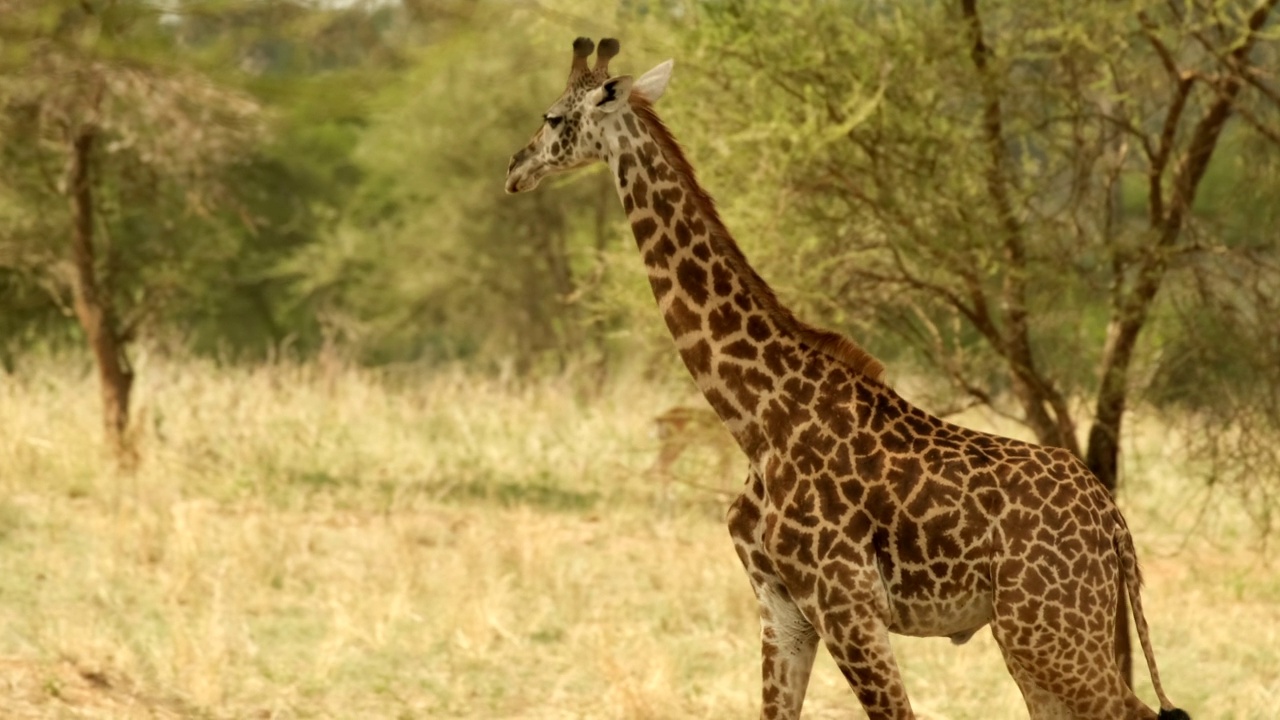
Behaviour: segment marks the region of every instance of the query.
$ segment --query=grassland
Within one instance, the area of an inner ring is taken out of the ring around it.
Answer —
[[[690,452],[665,491],[648,470],[657,451],[651,419],[672,404],[697,402],[682,389],[621,381],[588,396],[566,379],[524,385],[454,373],[397,377],[330,365],[274,365],[244,370],[143,358],[136,400],[142,467],[134,476],[111,473],[100,455],[96,389],[86,363],[70,360],[37,362],[0,379],[0,716],[16,718],[745,718],[759,706],[755,603],[722,526],[725,493],[735,480],[712,476],[709,452]],[[1212,496],[1177,467],[1177,440],[1150,418],[1137,417],[1138,437],[1127,450],[1128,484],[1123,499],[1146,566],[1146,607],[1167,689],[1198,718],[1273,718],[1280,703],[1280,579],[1229,499]],[[909,689],[921,718],[1018,718],[1026,713],[986,631],[961,648],[942,640],[895,639]],[[859,717],[861,712],[827,658],[821,657],[810,693],[808,718]],[[1139,692],[1152,698],[1145,672],[1139,669]]]

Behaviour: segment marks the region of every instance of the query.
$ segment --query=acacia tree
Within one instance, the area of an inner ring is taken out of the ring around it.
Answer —
[[[2,180],[11,215],[0,240],[0,262],[12,270],[29,274],[76,318],[94,357],[100,381],[105,437],[116,458],[126,466],[134,460],[128,437],[130,395],[134,378],[127,351],[140,323],[156,310],[168,291],[181,283],[180,268],[199,257],[196,227],[228,196],[218,171],[240,157],[258,133],[258,106],[241,94],[220,87],[205,76],[173,63],[173,53],[164,53],[167,34],[158,11],[146,3],[112,0],[56,6],[9,0],[0,14],[0,34],[18,49],[5,55],[5,79],[0,84],[0,105],[5,125],[3,153],[9,161]]]
[[[1177,302],[1202,320],[1208,311],[1187,298],[1230,294],[1236,306],[1251,301],[1230,292],[1244,266],[1258,279],[1254,309],[1276,299],[1280,243],[1275,224],[1259,223],[1234,234],[1225,231],[1228,216],[1248,209],[1246,199],[1280,192],[1274,168],[1280,153],[1280,88],[1277,84],[1276,0],[1244,2],[1004,3],[959,0],[903,5],[802,2],[706,4],[695,36],[701,43],[698,92],[718,122],[712,146],[729,147],[711,184],[734,187],[745,204],[777,208],[794,236],[757,252],[768,262],[790,262],[808,288],[799,301],[822,302],[822,314],[880,335],[895,334],[942,373],[960,395],[1020,421],[1043,443],[1072,450],[1115,492],[1125,412],[1171,339],[1199,349],[1202,361],[1223,356],[1174,321]],[[1257,334],[1280,336],[1263,311],[1235,315]],[[1180,366],[1203,377],[1224,365],[1200,361]],[[725,104],[744,114],[725,128]],[[864,317],[852,320],[836,308],[856,308]]]

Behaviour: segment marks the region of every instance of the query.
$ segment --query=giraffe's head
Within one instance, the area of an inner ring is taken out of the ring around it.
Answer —
[[[505,186],[508,193],[531,191],[547,175],[580,167],[605,158],[612,147],[610,134],[622,130],[622,114],[629,112],[628,103],[632,93],[640,93],[650,102],[656,102],[663,92],[670,77],[672,62],[667,60],[636,80],[629,76],[610,77],[607,62],[619,52],[619,41],[608,37],[600,42],[594,66],[589,69],[587,62],[595,47],[591,39],[580,37],[573,42],[573,59],[566,89],[544,114],[543,123],[527,145],[511,157]]]

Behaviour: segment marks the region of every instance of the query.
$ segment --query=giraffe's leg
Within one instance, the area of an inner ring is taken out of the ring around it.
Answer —
[[[811,609],[813,622],[828,650],[871,720],[910,720],[915,717],[889,640],[889,625],[892,615],[888,593],[875,558],[868,555],[861,563],[842,564],[824,571],[814,580],[815,598],[825,599],[827,604]]]
[[[1032,659],[1031,654],[1014,649],[1007,649],[997,632],[996,636],[1005,658],[1006,664],[1024,696],[1031,720],[1154,720],[1157,714],[1140,701],[1123,682],[1116,670],[1114,681],[1097,684],[1097,679],[1085,680],[1085,674],[1064,674],[1043,658]]]
[[[759,604],[762,646],[762,702],[761,719],[798,720],[805,695],[818,644],[818,635],[808,619],[803,615],[782,585],[770,560],[760,551],[763,528],[760,508],[763,504],[763,485],[755,472],[749,475],[743,494],[731,505],[726,518],[736,551],[748,575]]]
[[[818,634],[792,601],[765,583],[756,589],[760,607],[762,650],[762,705],[761,718],[784,720],[799,719],[818,645]]]
[[[1141,702],[1123,680],[1115,660],[1113,611],[1117,589],[1113,573],[1100,572],[1093,576],[1073,577],[1067,572],[1026,568],[1022,560],[1007,560],[996,570],[992,630],[1009,670],[1022,691],[1032,720],[1154,720],[1157,714]]]
[[[1049,691],[1039,686],[1033,678],[1033,674],[1027,671],[1022,665],[1010,660],[1006,653],[1006,665],[1022,693],[1028,709],[1030,720],[1074,720],[1075,716],[1069,707]]]
[[[861,702],[870,720],[911,720],[915,717],[897,664],[891,649],[888,628],[878,616],[865,615],[854,619],[853,629],[843,634],[843,640],[836,642],[825,632],[824,639],[833,658],[855,694]]]

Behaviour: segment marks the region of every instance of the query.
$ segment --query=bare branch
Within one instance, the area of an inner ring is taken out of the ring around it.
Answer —
[[[1265,123],[1251,110],[1247,107],[1239,103],[1235,103],[1233,107],[1235,113],[1256,131],[1276,145],[1280,147],[1280,129]]]
[[[1178,68],[1172,53],[1159,37],[1157,33],[1158,25],[1143,11],[1139,11],[1138,16],[1139,20],[1143,27],[1143,33],[1161,61],[1167,73],[1176,81],[1181,77],[1181,72]]]
[[[1159,241],[1160,246],[1168,246],[1175,242],[1213,152],[1222,130],[1230,116],[1242,85],[1243,70],[1248,66],[1248,58],[1256,42],[1258,32],[1280,0],[1265,0],[1249,16],[1246,35],[1227,57],[1231,72],[1214,85],[1218,97],[1195,127],[1187,148],[1176,168],[1172,186],[1174,191],[1167,217],[1163,218]]]
[[[1260,68],[1254,67],[1249,67],[1240,73],[1240,77],[1252,87],[1258,90],[1262,95],[1270,100],[1280,107],[1280,91],[1266,85],[1259,76],[1262,72]]]
[[[980,405],[985,405],[1000,414],[988,392],[965,377],[963,370],[964,364],[958,352],[948,353],[943,337],[932,317],[914,303],[907,307],[927,336],[928,344],[923,347],[930,364],[946,372],[951,384],[965,393],[971,400],[959,405],[953,403],[949,406],[934,409],[940,417],[956,414]],[[1022,418],[1011,418],[1020,422]]]
[[[1138,140],[1141,144],[1144,155],[1153,162],[1158,151],[1153,147],[1147,134],[1128,120],[1100,111],[1095,117],[1122,130],[1128,135]]]
[[[1152,226],[1157,224],[1164,219],[1165,205],[1162,180],[1176,141],[1177,130],[1196,76],[1189,73],[1180,73],[1177,77],[1172,100],[1166,113],[1161,132],[1148,171],[1148,179],[1150,199],[1149,216]]]

